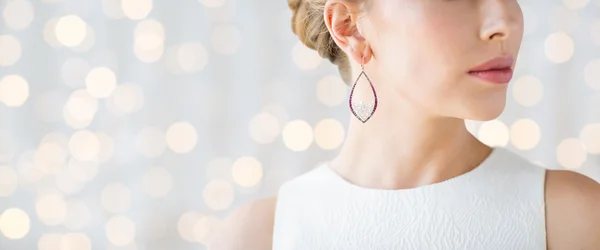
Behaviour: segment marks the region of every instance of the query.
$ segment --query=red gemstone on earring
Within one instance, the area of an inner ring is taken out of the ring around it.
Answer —
[[[372,83],[366,74],[363,70],[359,75],[353,86],[350,94],[349,103],[350,109],[353,114],[357,119],[363,123],[366,123],[373,115],[377,107],[377,101],[378,103],[376,92],[374,87]],[[369,84],[374,98],[373,101],[368,102],[353,100],[354,92],[359,81],[364,75]]]

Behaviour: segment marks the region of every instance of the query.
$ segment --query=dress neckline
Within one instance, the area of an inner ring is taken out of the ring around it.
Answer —
[[[368,192],[400,193],[413,192],[426,190],[436,188],[441,188],[460,182],[466,182],[478,176],[488,168],[497,164],[498,161],[504,157],[501,156],[505,153],[506,149],[499,147],[493,147],[491,153],[476,167],[467,172],[442,181],[425,185],[412,188],[400,189],[385,189],[360,186],[349,181],[338,173],[330,166],[329,161],[323,162],[321,166],[328,176],[331,176],[334,181],[346,187],[356,190]]]

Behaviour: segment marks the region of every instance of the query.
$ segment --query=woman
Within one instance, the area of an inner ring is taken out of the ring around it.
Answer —
[[[490,148],[473,137],[465,128],[464,120],[490,120],[500,115],[504,108],[508,86],[522,40],[523,18],[517,0],[288,0],[293,13],[293,30],[305,44],[340,67],[340,73],[350,86],[358,79],[350,98],[351,119],[346,139],[337,157],[284,184],[276,197],[258,200],[240,208],[226,219],[210,246],[210,250],[286,250],[341,249],[345,250],[384,249],[528,249],[600,249],[600,185],[587,177],[570,171],[547,171],[502,148]]]

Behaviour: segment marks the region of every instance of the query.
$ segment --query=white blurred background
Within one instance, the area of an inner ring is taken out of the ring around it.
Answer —
[[[212,229],[226,215],[242,203],[274,194],[283,182],[307,171],[319,162],[333,157],[343,140],[349,116],[347,102],[349,91],[338,75],[336,68],[299,43],[290,28],[291,13],[285,1],[197,0],[0,0],[0,250],[82,250],[99,249],[116,250],[203,249]],[[489,145],[506,147],[547,168],[573,170],[600,181],[600,0],[522,0],[527,26],[514,81],[510,84],[507,110],[496,120],[483,123],[467,121],[470,130]]]

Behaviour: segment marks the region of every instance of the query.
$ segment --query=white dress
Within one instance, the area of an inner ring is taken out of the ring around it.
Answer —
[[[311,170],[285,183],[278,192],[273,235],[273,250],[371,250],[410,249],[519,250],[546,250],[544,183],[546,170],[503,148],[495,148],[486,160],[470,172],[442,182],[410,189],[395,190],[373,189],[357,186],[344,179],[323,162]]]

